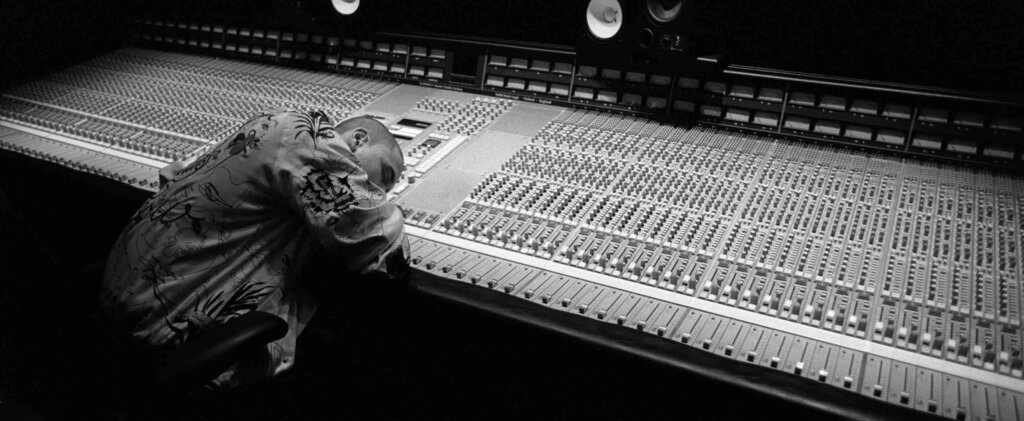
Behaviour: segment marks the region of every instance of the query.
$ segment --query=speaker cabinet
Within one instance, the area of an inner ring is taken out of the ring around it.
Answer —
[[[675,67],[684,66],[696,60],[695,46],[692,41],[694,18],[696,11],[695,0],[589,0],[581,3],[581,33],[577,45],[578,56],[581,62],[603,66],[628,67]]]

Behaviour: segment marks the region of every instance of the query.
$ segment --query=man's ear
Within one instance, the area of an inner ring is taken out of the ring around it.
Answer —
[[[363,128],[357,128],[352,130],[352,136],[351,149],[353,153],[360,148],[366,145],[370,140],[368,132]]]

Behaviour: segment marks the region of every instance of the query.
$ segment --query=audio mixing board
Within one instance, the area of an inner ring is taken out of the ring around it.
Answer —
[[[742,364],[759,365],[882,401],[955,419],[1024,420],[1024,361],[1021,323],[1024,235],[1024,180],[1020,175],[766,137],[703,126],[682,127],[634,117],[365,78],[176,53],[131,49],[110,53],[6,92],[0,100],[0,147],[156,191],[157,169],[172,161],[194,157],[259,111],[278,108],[324,111],[335,120],[368,113],[384,122],[399,140],[408,167],[390,197],[404,209],[412,246],[411,263],[418,269],[475,288],[492,289],[534,305],[641,332],[687,347],[695,347]]]

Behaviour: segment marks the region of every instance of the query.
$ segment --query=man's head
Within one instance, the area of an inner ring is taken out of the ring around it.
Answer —
[[[382,123],[369,116],[361,116],[344,120],[336,126],[336,130],[355,155],[359,166],[366,172],[369,180],[386,191],[390,191],[400,178],[404,167],[404,159],[396,139]]]

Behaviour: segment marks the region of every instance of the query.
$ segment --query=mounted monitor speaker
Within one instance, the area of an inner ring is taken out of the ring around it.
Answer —
[[[586,12],[586,24],[588,32],[591,36],[599,40],[608,40],[618,35],[622,27],[622,22],[623,12],[621,4],[616,0],[591,0],[588,5]]]
[[[360,4],[360,0],[331,0],[334,10],[338,13],[344,16],[348,16],[354,14],[359,8]]]
[[[695,10],[694,0],[589,0],[584,11],[584,31],[577,44],[580,62],[624,68],[637,63],[651,67],[660,67],[684,65],[695,60],[696,55],[693,49],[692,35]]]

